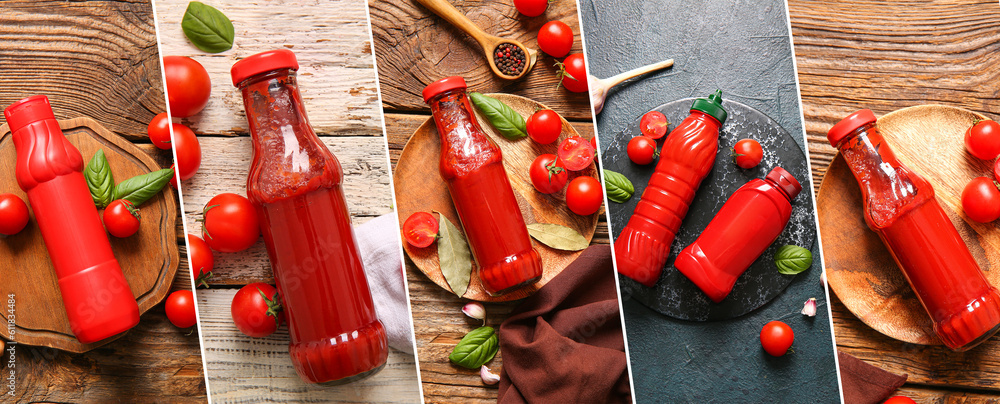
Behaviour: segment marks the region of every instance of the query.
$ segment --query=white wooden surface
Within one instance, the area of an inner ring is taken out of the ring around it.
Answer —
[[[197,175],[182,184],[187,232],[200,235],[201,208],[215,195],[226,192],[243,194],[251,156],[251,146],[241,96],[231,83],[230,66],[242,58],[263,51],[281,48],[294,50],[299,62],[299,85],[312,126],[340,161],[345,174],[344,189],[355,226],[393,210],[387,152],[383,136],[364,0],[260,1],[214,0],[205,1],[225,13],[234,22],[236,37],[233,49],[216,55],[201,52],[186,40],[179,24],[189,1],[159,0],[155,1],[162,56],[190,56],[204,65],[212,79],[212,98],[201,114],[181,120],[197,133],[202,147],[202,163]],[[214,402],[420,402],[419,389],[414,356],[391,349],[388,364],[380,373],[363,381],[340,387],[317,387],[304,384],[295,374],[288,355],[288,336],[286,326],[266,339],[247,338],[234,327],[229,310],[232,298],[240,286],[256,281],[274,282],[262,240],[247,250],[236,254],[215,253],[215,275],[210,289],[197,289],[197,293],[210,394]]]

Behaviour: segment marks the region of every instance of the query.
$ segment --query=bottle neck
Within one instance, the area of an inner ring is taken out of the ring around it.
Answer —
[[[288,128],[295,130],[310,127],[299,90],[295,71],[290,69],[283,69],[263,73],[250,77],[239,84],[251,133],[256,142],[261,136],[261,132],[271,126],[275,129]]]
[[[792,200],[792,196],[787,193],[784,188],[775,181],[769,178],[764,177],[763,181],[773,188],[781,195],[782,195],[790,204]]]

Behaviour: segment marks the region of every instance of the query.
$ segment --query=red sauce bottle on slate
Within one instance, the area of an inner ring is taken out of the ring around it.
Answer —
[[[661,149],[659,161],[651,178],[626,226],[614,243],[617,271],[651,288],[658,280],[669,255],[671,245],[700,183],[713,167],[718,147],[718,137],[720,128],[728,115],[722,106],[721,90],[706,98],[695,99],[689,114],[667,137]]]
[[[339,161],[318,138],[308,122],[296,81],[297,61],[292,51],[282,49],[253,55],[234,64],[231,70],[234,85],[241,90],[253,143],[253,158],[247,183],[248,197],[257,209],[264,239],[288,322],[291,341],[289,351],[297,373],[306,382],[338,384],[348,383],[378,372],[387,362],[388,340],[383,324],[378,320],[353,231],[345,197],[341,186],[343,175]]]
[[[800,183],[789,173],[781,167],[776,167],[763,179],[755,179],[740,187],[725,203],[694,243],[685,248],[675,260],[674,266],[694,283],[716,303],[722,301],[730,292],[737,279],[778,237],[789,221],[792,209],[791,202],[802,190]]]
[[[46,96],[38,95],[20,100],[4,110],[17,153],[15,173],[19,185],[26,193],[55,271],[72,332],[82,344],[93,343],[124,332],[138,324],[140,317],[135,298],[114,255],[83,174],[84,163],[81,153],[64,137]]]
[[[485,289],[492,295],[502,294],[536,282],[542,276],[542,264],[540,256],[533,248],[520,209],[503,165],[501,150],[481,129],[476,119],[466,93],[467,85],[463,78],[455,76],[439,80],[427,86],[423,91],[423,98],[430,106],[441,142],[440,174],[447,184],[450,194],[477,263],[479,276]]]
[[[992,336],[1000,327],[1000,296],[988,282],[956,229],[937,201],[932,186],[923,178],[900,163],[878,130],[874,114],[866,109],[855,112],[835,125],[828,133],[829,142],[839,149],[857,181],[863,194],[865,219],[869,227],[878,234],[900,268],[934,323],[934,330],[946,346],[956,351],[968,350]]]

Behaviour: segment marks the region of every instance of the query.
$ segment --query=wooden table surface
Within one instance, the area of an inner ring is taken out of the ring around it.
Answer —
[[[426,85],[446,76],[459,75],[465,78],[471,91],[510,93],[530,98],[548,106],[567,119],[582,136],[588,139],[594,136],[588,94],[572,94],[563,89],[555,89],[557,81],[552,57],[540,53],[535,67],[523,80],[507,82],[492,76],[479,44],[413,0],[396,2],[370,2],[370,13],[391,162],[394,168],[407,141],[420,125],[430,117],[430,111],[419,95]],[[480,324],[462,315],[461,307],[467,302],[433,283],[406,257],[406,269],[424,399],[426,403],[453,402],[487,403],[496,401],[497,386],[484,386],[478,372],[452,365],[447,357],[461,338]],[[521,41],[528,47],[537,49],[536,33],[547,20],[557,19],[568,24],[576,35],[572,53],[581,52],[579,23],[574,2],[564,1],[551,2],[544,16],[529,18],[520,16],[510,2],[450,1],[488,33]],[[517,305],[516,302],[486,304],[489,326],[497,327]],[[608,244],[607,222],[602,208],[597,230],[592,243]],[[502,363],[502,354],[487,365],[498,373]]]
[[[163,55],[191,56],[205,67],[212,78],[212,97],[201,114],[181,120],[197,133],[202,149],[202,163],[197,175],[181,185],[189,233],[202,235],[197,220],[207,200],[225,191],[244,195],[251,154],[251,143],[241,97],[231,80],[230,68],[237,60],[264,51],[287,47],[296,53],[300,67],[298,72],[300,91],[313,128],[341,162],[345,175],[344,188],[355,226],[393,210],[389,171],[364,0],[216,1],[209,3],[227,15],[235,26],[235,48],[215,55],[201,52],[186,40],[179,25],[188,0],[162,0],[156,2]],[[345,386],[317,387],[306,385],[295,373],[289,358],[287,326],[268,338],[252,339],[237,331],[231,319],[230,304],[239,287],[254,282],[274,283],[262,239],[248,250],[234,254],[215,253],[215,274],[208,288],[197,291],[210,393],[214,402],[420,402],[414,356],[392,348],[386,368],[372,378]]]
[[[49,1],[8,1],[0,5],[0,32],[5,44],[0,50],[0,106],[4,107],[28,95],[48,94],[57,120],[89,115],[111,131],[135,143],[165,168],[172,164],[172,155],[149,144],[146,128],[153,115],[166,110],[151,6],[149,2],[107,1],[76,3]],[[184,402],[205,402],[206,396],[198,336],[170,325],[161,303],[143,315],[139,325],[120,339],[85,354],[71,354],[48,348],[16,345],[17,379],[15,401],[78,402],[148,402],[157,401]],[[177,271],[172,290],[191,289],[185,257],[182,253],[182,267]],[[176,233],[179,244],[183,246],[181,222],[178,217]]]
[[[858,1],[834,3],[822,1],[788,0],[815,190],[837,152],[826,140],[826,133],[832,125],[857,109],[870,108],[879,116],[900,108],[924,104],[940,104],[956,106],[982,113],[994,119],[1000,119],[1000,88],[996,85],[1000,72],[1000,5],[995,1],[962,2],[949,0],[932,3],[877,3]],[[900,392],[923,402],[974,402],[995,401],[1000,395],[1000,337],[995,337],[967,353],[954,353],[941,346],[931,347],[903,343],[886,337],[862,323],[831,293],[833,321],[838,349],[886,370],[910,376]]]

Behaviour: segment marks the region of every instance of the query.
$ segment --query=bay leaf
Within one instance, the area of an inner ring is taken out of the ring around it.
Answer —
[[[459,229],[438,211],[439,217],[439,238],[437,245],[441,271],[453,292],[461,298],[466,292],[470,281],[472,266],[472,258],[469,246]]]
[[[575,230],[562,225],[547,223],[535,223],[527,225],[529,235],[545,245],[559,250],[572,251],[577,251],[582,250],[588,247],[589,243],[584,236]]]

